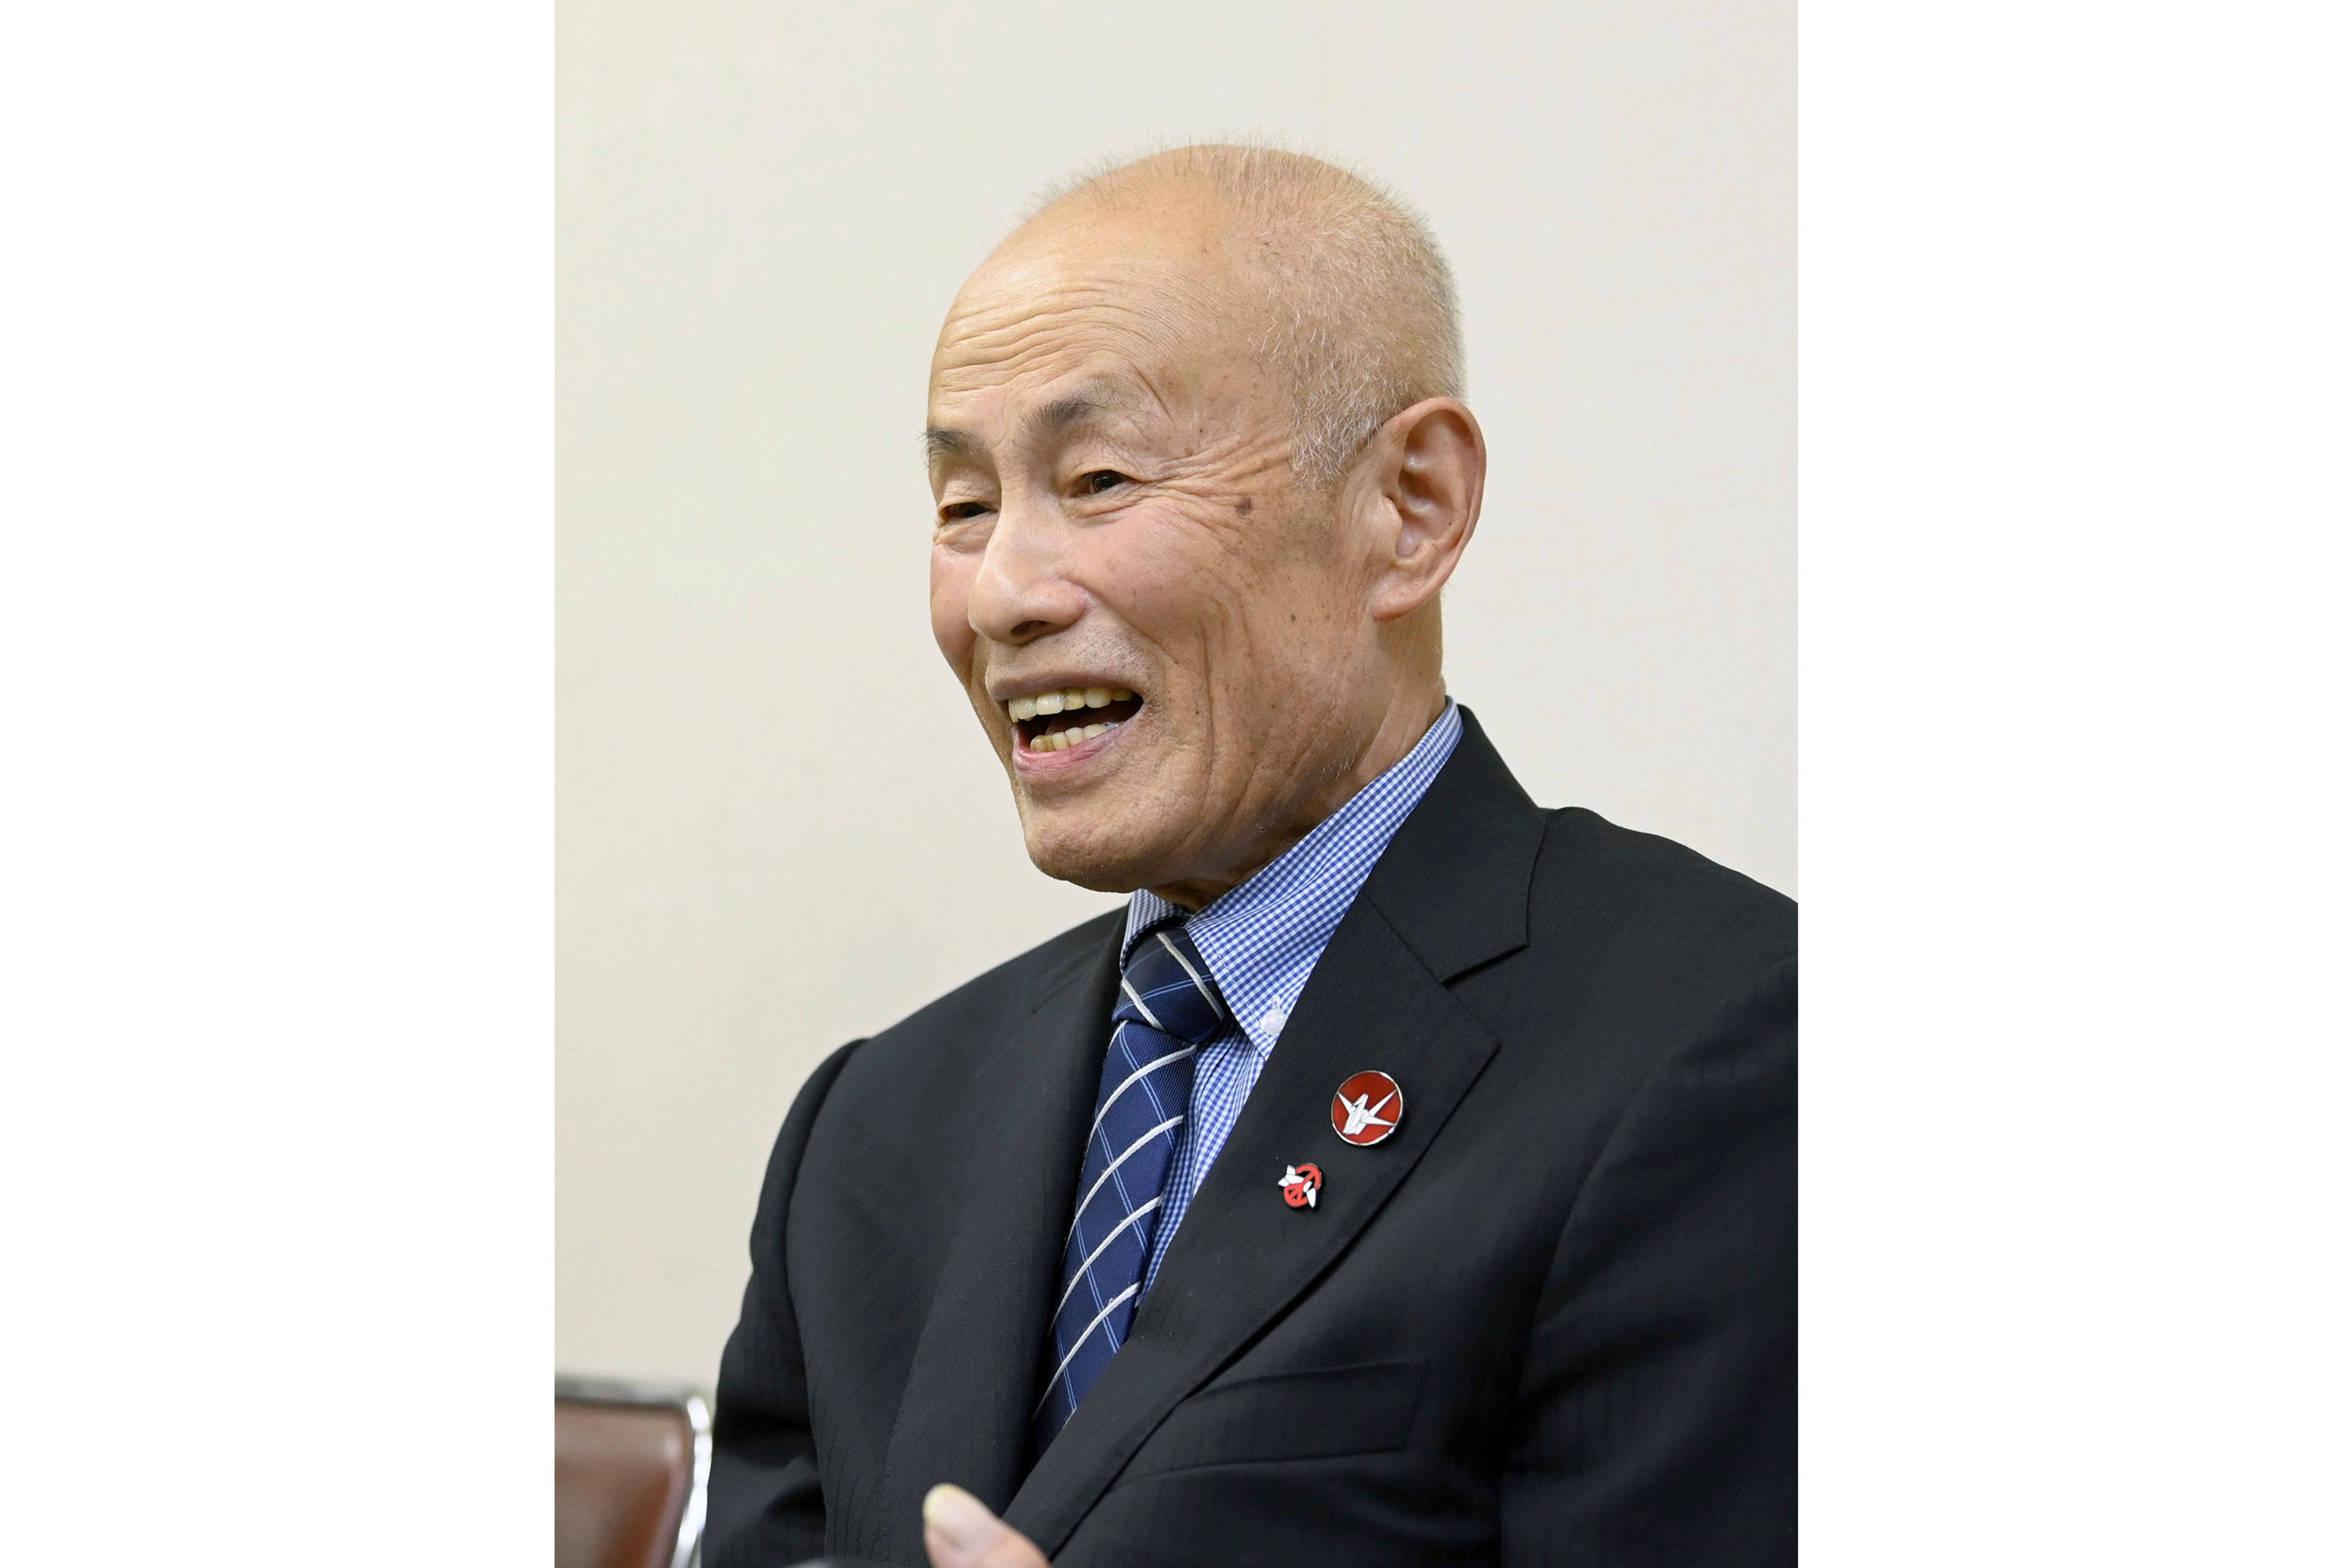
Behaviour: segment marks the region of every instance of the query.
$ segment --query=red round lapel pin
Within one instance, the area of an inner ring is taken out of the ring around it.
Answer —
[[[1287,1167],[1280,1184],[1286,1204],[1294,1208],[1316,1206],[1323,1178],[1318,1166],[1311,1163]]]
[[[1404,1114],[1401,1088],[1393,1079],[1382,1072],[1369,1069],[1351,1076],[1339,1087],[1331,1102],[1330,1115],[1334,1131],[1344,1141],[1358,1147],[1376,1144],[1390,1137]]]

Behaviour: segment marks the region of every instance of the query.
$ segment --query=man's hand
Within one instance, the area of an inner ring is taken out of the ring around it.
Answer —
[[[1051,1568],[1047,1558],[1025,1537],[1007,1526],[973,1496],[957,1486],[944,1484],[933,1487],[923,1500],[924,1541],[933,1568]]]

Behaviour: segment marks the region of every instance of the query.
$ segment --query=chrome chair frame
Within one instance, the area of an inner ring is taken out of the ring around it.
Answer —
[[[706,1520],[707,1489],[711,1464],[712,1444],[709,1404],[704,1394],[692,1385],[646,1383],[625,1379],[556,1373],[554,1397],[575,1402],[670,1410],[685,1415],[693,1435],[693,1465],[690,1487],[681,1516],[671,1568],[693,1568],[698,1563]]]

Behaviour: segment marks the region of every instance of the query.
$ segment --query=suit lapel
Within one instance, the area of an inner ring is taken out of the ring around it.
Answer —
[[[1119,926],[1111,925],[1103,939],[1042,980],[1031,1011],[1008,1034],[982,1076],[986,1096],[968,1133],[982,1152],[962,1211],[968,1217],[949,1252],[911,1365],[880,1485],[881,1518],[887,1521],[896,1556],[921,1561],[919,1499],[933,1484],[952,1480],[1001,1511],[1028,1468],[1034,1386],[1092,1102],[1109,1026]]]
[[[1051,1556],[1173,1405],[1214,1376],[1332,1266],[1420,1160],[1496,1048],[1494,1037],[1453,998],[1444,981],[1525,944],[1527,891],[1543,823],[1465,710],[1463,740],[1342,921],[1181,1228],[1127,1342],[1003,1513]],[[1404,1090],[1405,1118],[1389,1140],[1367,1149],[1343,1143],[1329,1123],[1330,1099],[1343,1079],[1368,1068],[1387,1071]],[[1287,1164],[1316,1162],[1327,1177],[1317,1210],[1300,1213],[1283,1204],[1277,1183]]]

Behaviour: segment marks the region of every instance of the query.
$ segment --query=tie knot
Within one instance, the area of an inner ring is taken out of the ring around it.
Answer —
[[[1138,942],[1124,968],[1114,1019],[1139,1023],[1195,1045],[1206,1043],[1223,1026],[1227,1013],[1210,973],[1179,921],[1154,928]]]

